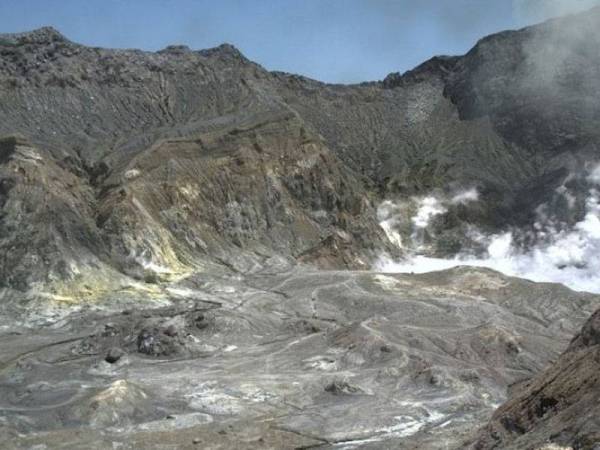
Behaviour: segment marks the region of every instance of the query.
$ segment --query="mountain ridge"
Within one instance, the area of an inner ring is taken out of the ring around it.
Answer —
[[[79,448],[136,447],[307,448],[340,446],[413,449],[532,447],[567,445],[588,450],[597,438],[598,312],[584,325],[586,318],[600,306],[600,295],[573,291],[558,283],[536,283],[474,266],[421,274],[382,274],[372,268],[381,257],[479,255],[482,235],[512,236],[525,249],[546,233],[577,230],[584,215],[598,218],[600,85],[600,9],[480,40],[465,56],[433,58],[405,73],[355,85],[328,84],[297,75],[268,71],[228,45],[197,51],[174,45],[155,52],[93,48],[73,43],[52,28],[0,37],[0,393],[0,439],[11,448],[75,446]]]
[[[472,225],[489,232],[532,225],[539,205],[551,203],[554,214],[573,224],[581,219],[589,185],[581,175],[574,185],[575,209],[568,209],[555,190],[583,169],[582,161],[593,160],[600,137],[592,119],[600,113],[593,84],[600,79],[600,59],[591,52],[599,38],[593,28],[600,9],[516,31],[500,33],[481,39],[465,56],[435,57],[403,74],[390,74],[382,81],[348,85],[327,84],[296,75],[270,72],[246,58],[229,43],[210,49],[194,51],[172,46],[157,52],[92,48],[73,43],[52,27],[3,36],[0,47],[0,135],[22,135],[38,153],[73,175],[81,190],[94,193],[83,210],[92,212],[83,222],[96,224],[88,231],[99,239],[94,248],[108,247],[108,261],[121,272],[142,253],[155,262],[212,258],[211,251],[202,257],[178,230],[192,226],[181,218],[167,218],[161,198],[184,201],[167,193],[168,183],[160,191],[131,177],[139,157],[159,150],[157,143],[187,139],[199,148],[194,155],[199,171],[218,161],[223,162],[210,183],[227,173],[236,177],[219,208],[205,205],[210,216],[204,219],[217,234],[199,231],[201,240],[222,241],[227,257],[217,256],[218,260],[236,259],[237,248],[263,254],[265,242],[271,253],[293,258],[319,254],[318,260],[342,267],[368,267],[381,253],[399,254],[376,224],[376,204],[386,199],[403,201],[437,192],[447,195],[459,189],[476,189],[480,195],[479,204],[455,208],[436,221],[431,236],[433,254],[447,254],[465,246],[466,229]],[[251,161],[260,157],[263,139],[271,140],[271,159],[279,159],[297,181],[282,181],[274,171],[276,197],[296,191],[294,203],[289,203],[274,222],[255,219],[265,215],[263,201],[235,188],[250,175],[243,172],[240,154],[247,154]],[[169,243],[125,243],[113,232],[123,232],[123,223],[108,227],[105,200],[115,207],[144,196],[148,204],[123,210],[137,218],[127,225],[145,228],[144,221],[164,224]],[[8,224],[6,217],[23,219],[28,214],[9,209],[22,200],[9,200],[19,189],[4,192],[4,249],[20,240],[18,222]],[[302,238],[293,250],[274,229],[302,216]],[[227,136],[236,150],[206,158],[204,140],[216,135]],[[320,168],[301,154],[314,144],[329,162],[329,178],[319,181]],[[277,153],[291,128],[298,131],[295,150],[286,155]],[[555,76],[536,55],[559,51]],[[246,205],[250,211],[231,212],[234,218],[223,221],[219,214],[226,204]],[[355,187],[350,203],[338,199],[346,194],[328,192],[330,186]],[[23,179],[17,166],[4,173],[8,187]],[[166,179],[176,180],[183,167],[173,159]],[[178,248],[169,258],[155,254],[160,246]],[[232,246],[231,235],[246,237]],[[347,244],[332,245],[340,238]]]

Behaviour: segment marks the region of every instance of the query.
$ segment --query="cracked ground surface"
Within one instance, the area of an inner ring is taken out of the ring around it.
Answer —
[[[473,433],[506,398],[509,385],[533,376],[556,358],[591,312],[600,306],[600,297],[571,291],[559,285],[539,284],[507,277],[486,269],[462,268],[423,275],[394,275],[352,271],[319,271],[299,266],[273,269],[252,275],[199,273],[165,287],[166,297],[155,304],[127,304],[125,311],[114,298],[110,306],[79,310],[38,330],[26,328],[27,318],[2,324],[0,378],[0,434],[7,448],[280,448],[460,448],[467,444]]]

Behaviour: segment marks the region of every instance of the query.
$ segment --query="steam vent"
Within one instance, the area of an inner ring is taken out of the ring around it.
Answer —
[[[155,52],[84,46],[48,26],[24,33],[0,34],[0,447],[8,449],[461,449],[600,450],[600,12],[599,8],[484,37],[462,56],[436,56],[409,71],[358,84],[327,84],[303,76],[265,69],[228,43],[202,51],[175,44]]]

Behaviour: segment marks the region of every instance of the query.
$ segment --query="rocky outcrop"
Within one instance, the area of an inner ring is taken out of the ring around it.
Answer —
[[[511,398],[495,412],[490,422],[481,432],[473,448],[478,449],[503,448],[501,449],[540,448],[548,444],[555,444],[557,448],[596,449],[600,443],[600,311],[596,311],[573,340],[567,350],[548,368],[537,376],[516,386]]]
[[[24,291],[38,282],[55,295],[79,295],[86,284],[90,291],[121,283],[122,276],[149,281],[189,273],[208,263],[223,264],[235,270],[247,271],[274,254],[294,259],[336,236],[343,236],[347,247],[328,250],[335,267],[366,267],[380,251],[394,251],[375,221],[374,196],[365,189],[362,181],[331,152],[327,143],[279,98],[272,87],[272,76],[228,45],[197,52],[175,46],[156,53],[94,49],[72,43],[49,27],[29,33],[5,36],[0,40],[1,130],[26,136],[2,141],[2,254],[7,256],[2,265],[4,287]]]
[[[37,148],[21,137],[10,137],[0,140],[2,154],[0,168],[0,250],[0,282],[3,288],[9,287],[23,291],[38,284],[67,281],[86,271],[101,272],[108,255],[107,248],[94,221],[95,195],[90,185],[82,182],[80,177],[59,164],[50,154]]]
[[[98,164],[86,172],[74,173],[69,166],[56,160],[52,154],[16,138],[3,140],[2,192],[3,214],[1,223],[3,239],[0,243],[5,260],[1,266],[4,286],[24,291],[36,283],[50,287],[52,292],[65,296],[96,288],[91,284],[117,284],[121,274],[148,282],[198,270],[208,261],[223,263],[236,270],[245,271],[270,255],[299,256],[334,235],[344,236],[349,250],[343,260],[344,248],[330,249],[333,258],[339,258],[338,266],[363,267],[385,247],[385,239],[377,224],[371,200],[354,176],[343,167],[318,136],[311,135],[292,114],[271,117],[264,122],[249,121],[242,125],[185,138],[160,140],[116,169],[109,170]]]
[[[561,356],[572,335],[600,304],[598,296],[506,277],[486,269],[462,268],[421,275],[391,275],[338,269],[367,269],[379,254],[397,252],[402,230],[411,233],[413,213],[423,206],[437,209],[430,229],[422,231],[423,245],[447,256],[460,251],[472,223],[485,231],[529,223],[542,203],[546,214],[566,223],[580,218],[592,186],[586,171],[597,161],[599,65],[596,30],[600,9],[588,13],[482,39],[465,57],[437,57],[404,74],[392,74],[383,81],[346,86],[326,84],[295,75],[268,72],[228,44],[200,52],[174,45],[157,52],[89,48],[72,42],[51,28],[0,37],[0,178],[0,440],[11,448],[70,445],[79,448],[192,446],[267,448],[361,445],[373,448],[462,448],[510,392],[511,400],[499,409],[473,445],[477,448],[534,448],[549,444],[591,449],[598,439],[598,312]]]
[[[73,286],[90,286],[90,293],[130,278],[149,281],[186,274],[209,264],[221,264],[238,271],[249,272],[274,255],[329,267],[368,268],[376,255],[395,249],[376,224],[375,206],[378,201],[475,188],[481,194],[478,208],[447,211],[436,223],[444,242],[431,247],[445,254],[459,251],[469,222],[491,232],[512,225],[530,225],[540,204],[549,205],[545,213],[569,224],[581,219],[590,186],[581,174],[587,164],[597,159],[599,101],[595,87],[600,77],[596,29],[600,8],[588,13],[482,39],[469,53],[460,57],[437,57],[404,74],[392,74],[383,81],[346,86],[329,85],[298,76],[271,72],[248,60],[230,44],[196,52],[184,46],[170,46],[159,52],[90,48],[72,42],[52,28],[0,36],[0,135],[23,137],[4,140],[0,152],[0,215],[3,286],[23,292],[37,283],[55,295],[69,296]],[[569,189],[574,201],[564,201],[556,188]]]

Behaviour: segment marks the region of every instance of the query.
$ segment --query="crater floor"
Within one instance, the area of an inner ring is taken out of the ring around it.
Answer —
[[[136,303],[115,298],[73,312],[40,328],[28,326],[27,315],[2,324],[0,339],[0,438],[7,448],[425,448],[464,448],[501,402],[505,401],[510,385],[532,377],[556,358],[589,315],[600,306],[600,296],[574,292],[560,285],[542,284],[506,277],[491,270],[465,267],[421,275],[395,275],[356,271],[319,271],[301,266],[276,265],[252,275],[199,273],[161,287],[164,297]]]

